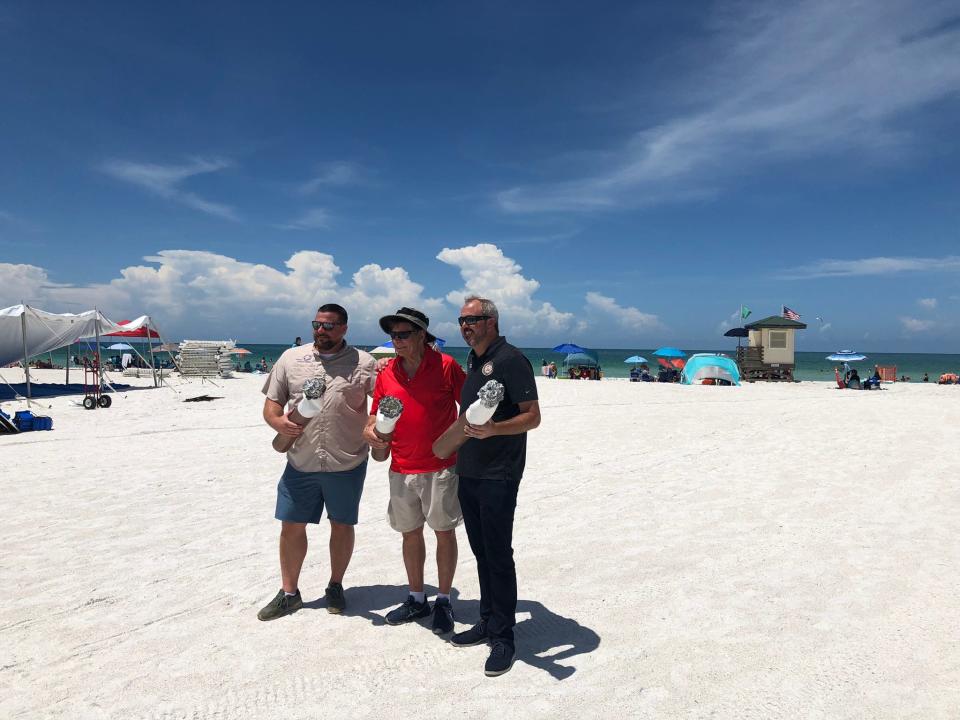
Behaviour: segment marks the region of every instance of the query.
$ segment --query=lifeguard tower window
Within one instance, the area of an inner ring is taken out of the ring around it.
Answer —
[[[787,346],[787,333],[782,331],[772,331],[770,334],[770,347],[773,348],[785,349]]]

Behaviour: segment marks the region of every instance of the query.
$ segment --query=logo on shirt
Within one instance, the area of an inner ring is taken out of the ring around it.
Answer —
[[[484,376],[489,376],[494,372],[494,366],[491,360],[482,366],[481,371]]]

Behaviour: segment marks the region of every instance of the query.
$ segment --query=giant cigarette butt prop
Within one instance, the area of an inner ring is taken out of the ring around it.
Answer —
[[[432,449],[435,456],[441,459],[445,459],[454,453],[468,438],[463,429],[467,423],[474,425],[483,425],[491,419],[504,395],[504,389],[502,384],[495,380],[489,380],[478,392],[478,397],[454,423],[434,442]]]
[[[391,396],[385,396],[379,402],[374,429],[376,434],[383,440],[389,443],[397,423],[403,410],[403,404],[398,398]],[[385,461],[390,453],[389,445],[381,450],[371,448],[371,454],[375,461]]]
[[[321,400],[326,388],[324,378],[316,377],[305,381],[302,389],[303,397],[297,405],[288,415],[289,419],[300,426],[306,426],[310,420],[321,412],[322,406]],[[272,443],[273,448],[278,452],[286,453],[298,438],[277,433]]]

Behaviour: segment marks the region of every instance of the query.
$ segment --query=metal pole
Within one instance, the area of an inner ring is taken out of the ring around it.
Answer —
[[[146,325],[146,334],[150,355],[150,363],[155,388],[158,386],[152,344],[150,333],[150,322],[148,318]]]
[[[27,399],[30,400],[32,396],[28,362],[26,332],[27,334],[26,315],[28,307],[26,304],[22,303],[23,311],[21,317],[22,339],[24,358],[24,369],[26,381]]]
[[[67,353],[66,366],[66,373],[65,384],[69,386],[69,372],[72,359],[71,355],[72,343],[67,346]]]
[[[95,306],[95,325],[96,347],[96,354],[95,361],[97,365],[97,378],[98,382],[102,387],[103,377],[103,367],[100,344],[100,315],[99,311]]]

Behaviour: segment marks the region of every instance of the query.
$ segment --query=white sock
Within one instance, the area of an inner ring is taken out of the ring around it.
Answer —
[[[284,591],[285,596],[290,597],[294,596],[297,594],[298,590],[295,590],[295,591],[291,593],[291,592]]]
[[[409,593],[414,599],[418,604],[425,602],[425,592],[421,591],[419,592],[415,592],[411,590]]]
[[[437,600],[442,599],[450,600],[450,598],[449,594],[442,593],[438,593],[437,596]]]

